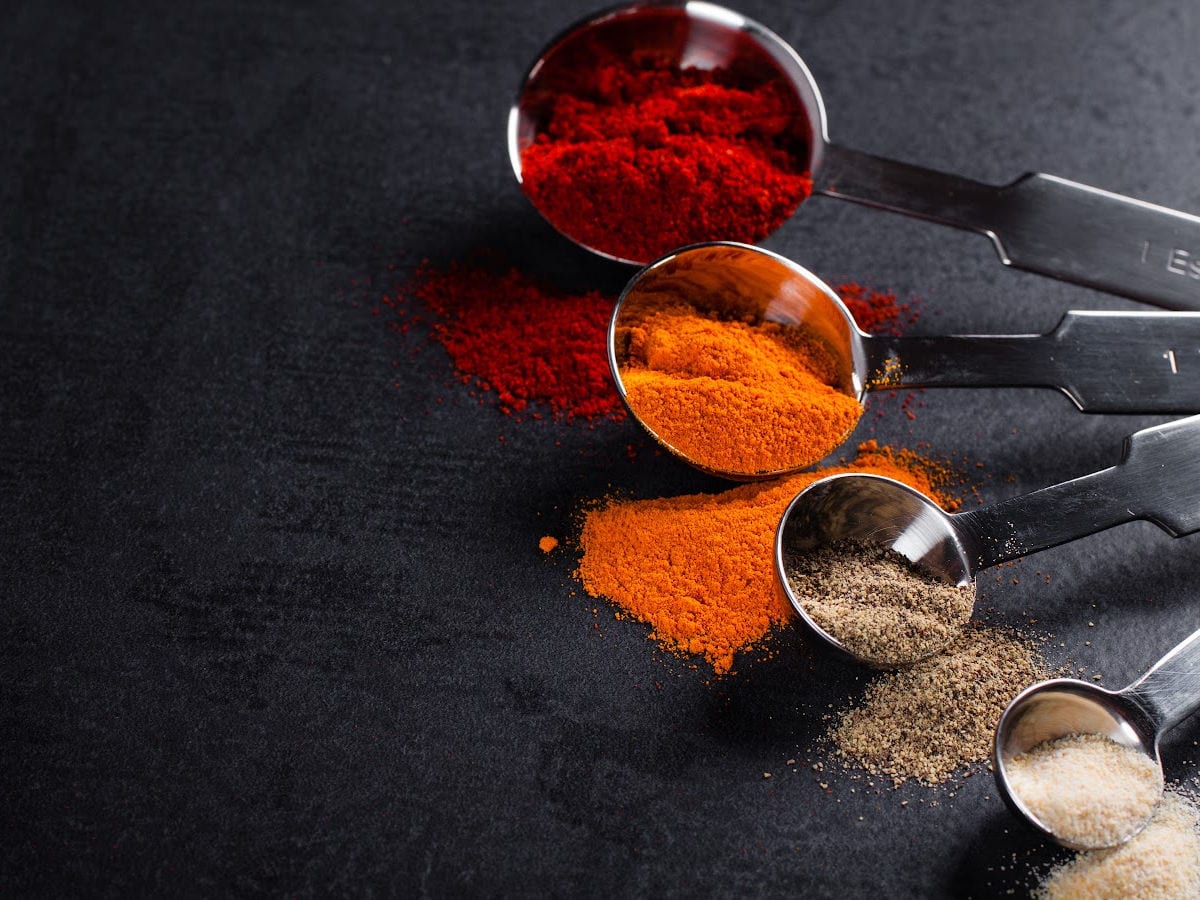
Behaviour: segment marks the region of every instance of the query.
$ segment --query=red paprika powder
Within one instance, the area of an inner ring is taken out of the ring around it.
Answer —
[[[899,334],[905,325],[913,324],[918,319],[918,312],[912,303],[900,303],[893,292],[879,291],[853,281],[835,286],[836,292],[846,305],[860,328],[869,333],[884,333]]]
[[[469,261],[440,266],[425,261],[380,303],[396,313],[389,325],[399,332],[407,332],[415,321],[429,326],[431,338],[445,348],[461,380],[488,392],[502,412],[522,418],[539,418],[545,413],[558,420],[622,419],[627,414],[612,382],[607,355],[607,328],[616,299],[597,291],[574,293],[559,289],[484,252]],[[892,293],[877,291],[852,282],[836,287],[863,330],[897,332],[902,325],[915,319],[915,313]]]
[[[523,187],[535,206],[558,229],[583,244],[617,258],[645,263],[681,246],[707,240],[757,241],[774,231],[812,190],[804,165],[808,155],[796,125],[802,120],[793,89],[779,76],[760,76],[753,82],[726,69],[683,68],[665,60],[644,58],[599,62],[593,74],[579,78],[548,102],[542,129],[521,155]]]
[[[453,263],[443,269],[424,262],[394,295],[382,301],[396,311],[400,328],[421,315],[410,302],[417,299],[432,317],[428,322],[432,337],[445,348],[463,380],[495,394],[499,408],[506,413],[537,418],[542,414],[528,405],[539,404],[556,419],[624,418],[625,410],[612,382],[607,356],[607,330],[615,300],[597,291],[575,294],[555,289],[515,267],[477,263]]]

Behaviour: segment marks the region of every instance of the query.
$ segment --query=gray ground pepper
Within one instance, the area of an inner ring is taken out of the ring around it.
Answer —
[[[829,735],[839,757],[848,765],[861,767],[873,774],[889,776],[898,784],[911,777],[929,784],[939,784],[966,765],[988,759],[998,717],[1017,691],[1050,675],[1033,643],[1006,631],[972,626],[948,649],[901,671],[882,674],[870,685],[860,703],[840,715]]]
[[[793,591],[813,621],[855,655],[879,667],[906,666],[926,657],[952,643],[970,617],[975,600],[972,586],[955,586],[920,573],[903,556],[886,547],[844,542],[789,559],[785,570]]]

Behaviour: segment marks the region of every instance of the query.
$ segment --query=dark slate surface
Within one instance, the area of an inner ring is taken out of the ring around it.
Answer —
[[[541,533],[567,534],[577,504],[612,487],[648,497],[719,486],[672,461],[624,451],[645,444],[632,425],[520,427],[458,386],[440,349],[398,340],[370,310],[379,285],[428,256],[449,259],[486,244],[574,285],[617,289],[628,273],[583,258],[540,223],[511,180],[503,143],[506,109],[520,76],[544,40],[590,8],[588,3],[252,4],[215,1],[196,4],[18,4],[7,9],[0,63],[0,422],[3,768],[0,879],[5,894],[581,894],[989,896],[1027,885],[1029,866],[1057,856],[1012,826],[984,772],[955,792],[865,792],[845,774],[826,773],[832,795],[784,762],[815,757],[826,711],[862,691],[861,675],[783,633],[773,660],[748,659],[725,681],[657,651],[642,628],[573,593],[571,553],[544,558],[535,547]],[[997,182],[1035,168],[1191,211],[1200,210],[1200,17],[1188,3],[749,2],[741,7],[799,47],[824,91],[834,138],[850,146]],[[1120,685],[1200,623],[1198,538],[1173,541],[1150,525],[1131,525],[1031,559],[983,582],[996,621],[1036,618],[1056,636],[1049,652]],[[924,299],[919,331],[1045,330],[1068,308],[1134,308],[1133,303],[1001,268],[985,239],[818,198],[768,243],[834,281],[852,277]],[[1124,434],[1157,419],[1081,416],[1053,392],[930,391],[912,422],[883,397],[861,432],[985,465],[969,474],[991,500],[1114,463]],[[1185,725],[1166,749],[1169,774],[1193,781],[1199,728]]]

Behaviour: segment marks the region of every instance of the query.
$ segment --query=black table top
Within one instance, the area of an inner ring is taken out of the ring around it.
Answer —
[[[512,179],[503,142],[506,111],[526,66],[552,34],[592,9],[589,3],[247,4],[216,1],[193,4],[20,4],[8,13],[0,64],[0,464],[4,618],[0,648],[5,752],[0,880],[8,893],[747,894],[989,896],[1029,884],[1028,868],[1060,857],[1015,826],[983,770],[957,790],[854,791],[849,775],[827,770],[831,795],[784,761],[818,754],[824,714],[862,692],[864,675],[782,632],[773,659],[746,658],[726,680],[658,650],[635,621],[596,622],[573,578],[573,552],[538,553],[540,534],[570,535],[578,505],[613,489],[646,498],[722,487],[672,460],[624,450],[646,442],[632,423],[519,425],[468,396],[437,347],[413,356],[360,300],[427,257],[450,260],[486,245],[576,286],[617,290],[629,272],[585,258],[538,219]],[[1184,3],[758,2],[738,6],[794,43],[821,85],[835,141],[997,184],[1036,169],[1188,211],[1200,211],[1200,14]],[[1175,540],[1142,522],[1034,556],[984,582],[984,602],[1001,622],[1036,618],[1050,657],[1122,685],[1198,625],[1197,538]],[[1066,309],[1143,309],[1132,302],[1002,267],[985,238],[820,197],[766,243],[832,281],[855,279],[923,300],[914,333],[1047,331]],[[1164,418],[1082,415],[1051,390],[928,391],[914,421],[892,406],[864,418],[861,434],[960,460],[983,499],[999,499],[1116,463],[1124,434]],[[1185,724],[1166,746],[1167,775],[1193,782],[1200,728]]]

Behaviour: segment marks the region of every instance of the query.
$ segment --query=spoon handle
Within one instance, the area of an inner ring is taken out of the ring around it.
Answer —
[[[979,570],[1135,520],[1149,520],[1177,538],[1200,530],[1200,415],[1142,430],[1126,438],[1123,460],[1116,466],[1015,498],[953,516],[974,539],[970,551]]]
[[[1200,217],[1044,174],[1030,173],[1005,186],[990,185],[830,144],[823,147],[813,186],[817,192],[982,233],[991,238],[1004,264],[1168,308],[1200,311]]]
[[[872,336],[864,341],[870,387],[906,387],[1025,386],[1050,387],[1063,391],[1082,411],[1097,413],[1145,413],[1200,412],[1200,313],[1068,312],[1052,333],[1041,335],[906,337]]]
[[[1179,644],[1153,666],[1143,677],[1119,693],[1135,702],[1147,712],[1160,734],[1169,730],[1200,708],[1200,630]]]

